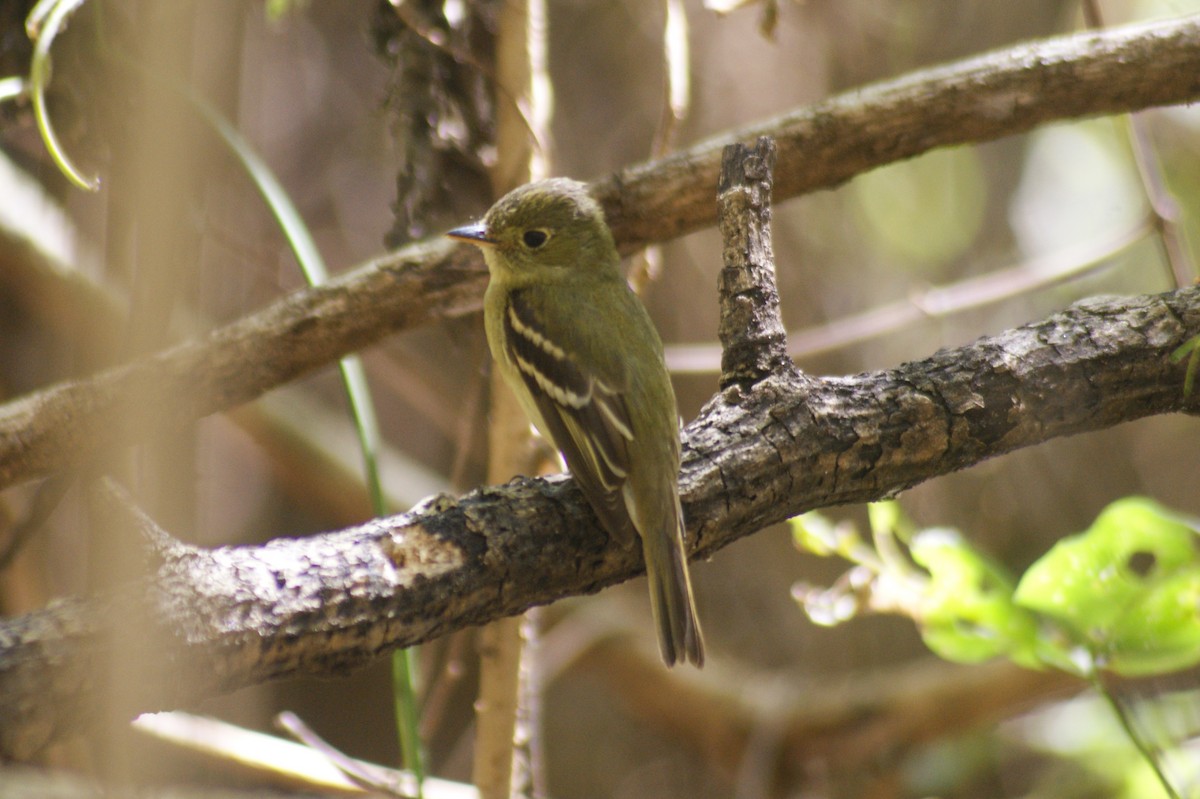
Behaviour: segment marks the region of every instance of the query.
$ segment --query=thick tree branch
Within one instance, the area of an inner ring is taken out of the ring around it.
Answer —
[[[561,477],[478,489],[459,499],[445,497],[402,515],[311,538],[208,551],[174,547],[159,548],[162,564],[150,580],[115,598],[61,601],[42,611],[0,624],[0,755],[25,756],[80,722],[73,714],[87,706],[100,645],[115,623],[153,631],[140,657],[147,677],[129,712],[171,707],[188,699],[294,674],[330,674],[365,663],[383,652],[631,578],[642,570],[639,552],[610,545],[571,481]],[[1184,366],[1170,363],[1169,354],[1189,337],[1200,334],[1200,286],[1159,295],[1080,303],[1042,321],[889,370],[817,380],[786,374],[769,376],[748,389],[733,385],[714,398],[687,428],[681,487],[695,555],[704,556],[759,529],[816,506],[873,500],[997,455],[1061,436],[1107,428],[1125,421],[1168,412],[1200,413],[1200,397],[1182,395]]]
[[[869,86],[692,147],[670,157],[627,169],[594,184],[621,248],[628,252],[714,223],[709,193],[717,178],[722,145],[770,134],[779,144],[774,196],[781,199],[838,184],[863,171],[940,146],[991,139],[1028,130],[1048,121],[1136,110],[1157,105],[1188,102],[1200,95],[1200,18],[1194,17],[1064,37],[1020,46]],[[477,309],[487,277],[476,253],[437,240],[408,247],[349,272],[319,288],[297,292],[256,313],[154,357],[82,381],[62,383],[0,407],[0,488],[50,473],[147,429],[160,429],[153,419],[131,419],[120,411],[128,401],[180,424],[238,405],[398,330]]]
[[[708,189],[717,179],[723,146],[733,141],[751,142],[761,135],[774,138],[779,151],[773,191],[776,201],[838,185],[863,172],[944,146],[986,141],[1024,132],[1051,121],[1125,112],[1153,106],[1192,102],[1200,93],[1200,15],[1078,34],[1026,43],[862,87],[766,121],[714,137],[664,159],[632,166],[596,184],[618,244],[629,251],[650,242],[673,238],[712,223]]]

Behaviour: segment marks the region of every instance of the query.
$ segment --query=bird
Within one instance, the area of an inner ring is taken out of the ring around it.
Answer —
[[[684,544],[684,519],[678,492],[680,457],[679,419],[674,393],[664,360],[661,340],[647,312],[622,275],[619,254],[601,207],[581,181],[554,177],[520,186],[499,199],[478,223],[450,230],[446,235],[481,248],[490,276],[484,299],[485,331],[494,362],[533,425],[558,449],[581,491],[609,536],[627,549],[640,538],[662,659],[668,667],[684,661],[699,667],[704,663],[704,642],[696,611]]]

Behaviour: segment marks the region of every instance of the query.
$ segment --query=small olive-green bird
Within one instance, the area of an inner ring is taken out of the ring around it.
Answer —
[[[694,605],[683,541],[683,518],[677,490],[680,447],[676,401],[663,358],[662,343],[646,311],[621,275],[619,254],[600,207],[582,184],[565,178],[527,184],[507,194],[488,211],[482,223],[452,230],[447,235],[481,247],[491,276],[484,303],[486,333],[495,362],[532,422],[562,453],[569,468],[605,529],[626,548],[640,535],[663,659],[669,667],[683,658],[700,667],[705,651]]]

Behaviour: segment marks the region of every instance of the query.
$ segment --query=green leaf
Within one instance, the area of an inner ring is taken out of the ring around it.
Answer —
[[[1013,582],[1005,571],[971,548],[956,531],[943,528],[933,528],[922,531],[914,537],[911,549],[913,559],[930,573],[930,581],[922,607],[922,634],[927,646],[938,655],[949,660],[968,663],[979,662],[1000,655],[1007,655],[1023,665],[1038,666],[1040,660],[1033,654],[1037,645],[1037,624],[1032,615],[1012,603]]]
[[[867,504],[868,519],[871,529],[877,534],[899,534],[903,529],[911,527],[911,523],[907,519],[898,502],[892,501],[881,501]]]
[[[1017,588],[1015,602],[1058,621],[1070,639],[1059,643],[1064,658],[1071,660],[1069,648],[1082,646],[1092,653],[1101,667],[1129,675],[1166,672],[1200,663],[1200,560],[1197,556],[1194,526],[1147,498],[1128,498],[1110,504],[1086,532],[1063,539],[1027,571]]]
[[[1109,667],[1119,673],[1132,676],[1156,674],[1187,668],[1200,662],[1200,620],[1196,617],[1200,604],[1200,568],[1193,566],[1182,570],[1173,577],[1157,581],[1142,600],[1114,621],[1106,655]]]
[[[836,549],[835,527],[828,517],[814,511],[790,519],[788,523],[792,536],[794,545],[800,550],[823,557],[831,555]]]
[[[852,525],[844,523],[835,523],[828,517],[816,511],[812,511],[790,519],[789,524],[794,544],[797,548],[818,556],[825,557],[836,554],[844,558],[853,560],[853,552],[861,543],[861,538]]]

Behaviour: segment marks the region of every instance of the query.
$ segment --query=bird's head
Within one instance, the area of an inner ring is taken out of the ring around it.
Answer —
[[[492,275],[517,279],[535,276],[550,277],[561,269],[577,273],[582,270],[607,276],[618,267],[619,257],[599,204],[589,195],[585,184],[564,178],[556,178],[524,185],[503,196],[487,213],[481,223],[450,230],[447,235],[482,247]]]

